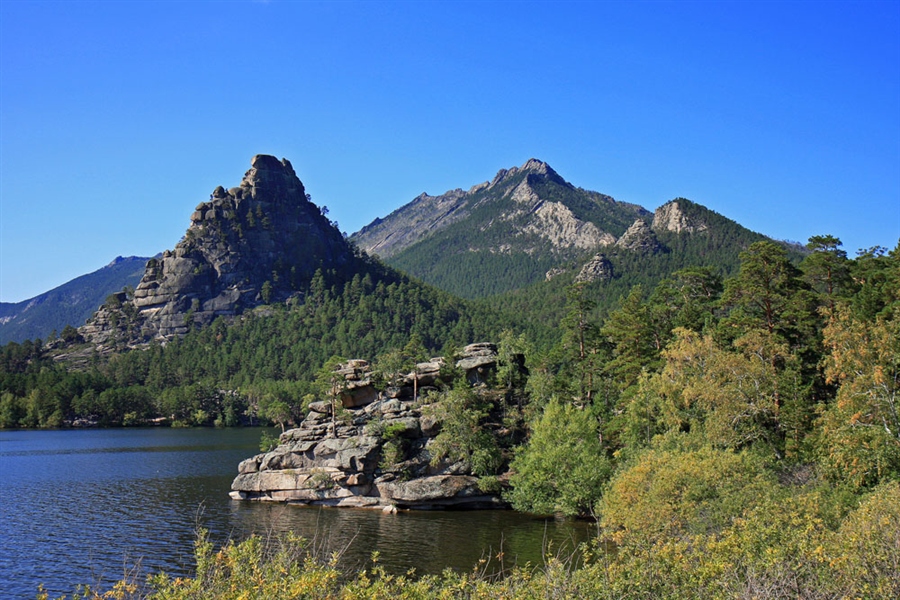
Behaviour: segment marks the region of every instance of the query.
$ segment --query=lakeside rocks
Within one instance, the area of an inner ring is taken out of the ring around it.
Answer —
[[[487,493],[479,488],[479,479],[471,474],[469,465],[463,462],[433,461],[430,449],[441,428],[440,420],[429,408],[428,396],[440,379],[444,359],[436,358],[417,365],[414,371],[400,378],[397,384],[379,392],[375,389],[369,363],[357,360],[344,363],[334,372],[342,377],[341,388],[334,401],[318,401],[310,404],[308,414],[298,427],[282,433],[277,448],[241,461],[230,495],[236,499],[298,503],[313,505],[394,509],[498,508],[506,506],[497,493]],[[497,364],[497,348],[493,343],[467,345],[455,363],[470,383],[477,384],[486,380]]]

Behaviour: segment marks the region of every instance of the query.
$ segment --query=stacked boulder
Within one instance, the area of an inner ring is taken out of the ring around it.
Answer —
[[[357,360],[341,364],[335,372],[341,384],[330,400],[313,402],[299,427],[282,433],[276,449],[242,461],[231,491],[232,498],[332,506],[379,508],[384,509],[498,508],[506,506],[498,495],[482,491],[466,462],[433,461],[430,449],[441,428],[440,420],[429,408],[429,395],[440,382],[444,358],[417,364],[415,370],[380,391],[375,388],[373,375],[368,362]],[[455,364],[471,383],[483,382],[496,367],[498,350],[494,344],[467,345]],[[403,449],[398,457],[396,448]]]

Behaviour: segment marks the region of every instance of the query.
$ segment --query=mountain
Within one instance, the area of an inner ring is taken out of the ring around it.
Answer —
[[[573,186],[543,161],[531,158],[523,166],[500,170],[493,179],[464,191],[457,188],[437,197],[424,194],[384,218],[376,220],[350,237],[362,250],[377,255],[392,266],[447,291],[469,299],[484,298],[525,288],[582,266],[599,255],[606,259],[614,255],[626,258],[629,268],[643,269],[647,260],[674,266],[694,264],[692,257],[727,263],[724,273],[737,264],[737,254],[751,243],[765,238],[699,205],[682,198],[671,201],[653,213],[637,205],[618,201],[609,196]],[[659,258],[674,251],[679,257]],[[603,269],[610,278],[618,271]]]
[[[256,155],[239,185],[227,190],[219,185],[207,201],[199,204],[191,216],[191,223],[184,237],[173,250],[164,252],[160,258],[149,261],[132,297],[120,293],[102,307],[80,331],[89,342],[103,345],[112,342],[140,343],[154,339],[167,340],[185,333],[193,327],[208,325],[218,316],[231,317],[257,305],[284,301],[293,296],[300,296],[317,271],[336,274],[354,272],[361,259],[317,206],[310,201],[290,162],[265,155]]]
[[[122,290],[126,286],[135,287],[142,277],[148,258],[133,257],[118,257],[101,269],[79,277],[49,291],[19,303],[0,303],[0,345],[13,341],[21,342],[27,339],[46,339],[55,331],[60,332],[68,325],[75,327],[82,325],[103,302],[109,294]]]

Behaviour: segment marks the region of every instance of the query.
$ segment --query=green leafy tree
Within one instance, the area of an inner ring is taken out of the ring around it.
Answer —
[[[761,329],[771,334],[777,334],[790,343],[795,342],[800,334],[801,321],[810,316],[808,288],[801,279],[801,273],[789,260],[784,248],[774,243],[765,241],[755,243],[746,251],[741,253],[741,265],[739,274],[726,282],[722,303],[730,312],[722,322],[724,330],[732,332],[726,336],[732,340],[751,329]]]
[[[815,298],[808,285],[801,278],[802,273],[790,262],[784,248],[768,241],[754,243],[749,249],[741,254],[741,266],[739,274],[726,282],[722,303],[729,314],[720,321],[718,332],[722,341],[733,341],[743,336],[756,335],[756,339],[767,339],[770,347],[786,344],[787,352],[778,351],[766,352],[771,361],[771,371],[780,374],[784,383],[791,382],[787,395],[783,394],[783,385],[776,388],[774,397],[776,414],[780,414],[784,407],[799,422],[807,421],[816,399],[821,399],[825,393],[819,367],[821,351],[820,333],[821,319],[817,313]],[[787,370],[784,359],[787,354],[798,363]]]
[[[612,539],[623,546],[647,548],[690,535],[715,533],[727,527],[735,516],[765,499],[777,485],[774,476],[765,470],[762,461],[750,455],[707,447],[679,448],[677,436],[664,447],[649,449],[639,456],[633,464],[617,471],[599,505],[601,525]]]
[[[612,469],[600,443],[598,420],[587,410],[578,409],[570,404],[551,400],[532,427],[531,435],[526,444],[519,448],[510,466],[513,474],[510,479],[512,490],[507,496],[516,509],[543,514],[558,513],[566,515],[591,515]]]
[[[653,368],[661,350],[665,334],[656,329],[650,308],[642,302],[643,288],[639,285],[633,288],[626,298],[622,299],[620,306],[609,315],[601,330],[602,333],[612,345],[612,359],[603,367],[611,374],[622,389],[628,388],[636,383],[640,374],[644,369]]]
[[[567,289],[567,299],[566,314],[562,321],[563,332],[562,347],[565,357],[562,364],[569,368],[567,375],[574,384],[572,388],[573,402],[579,406],[586,406],[592,403],[596,383],[599,378],[601,355],[601,342],[600,331],[593,312],[597,304],[591,297],[585,283],[578,283]]]
[[[710,267],[693,267],[678,271],[669,278],[663,280],[655,288],[648,302],[650,309],[658,328],[656,344],[659,349],[669,337],[672,329],[679,327],[700,332],[717,320],[715,310],[723,289],[722,278]]]
[[[873,320],[878,316],[889,317],[896,309],[897,304],[900,303],[900,242],[893,251],[888,252],[886,248],[878,246],[859,251],[858,255],[851,265],[851,276],[859,288],[852,297],[851,306],[856,316],[864,320]]]
[[[497,437],[488,425],[487,421],[495,407],[494,400],[487,391],[473,389],[463,380],[458,380],[452,389],[441,394],[440,398],[430,406],[431,413],[440,421],[440,433],[435,437],[430,449],[433,466],[448,460],[452,462],[467,462],[476,476],[495,476],[503,465],[504,457]]]

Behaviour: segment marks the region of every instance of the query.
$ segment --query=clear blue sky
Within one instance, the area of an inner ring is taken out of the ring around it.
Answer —
[[[434,195],[490,179],[497,170],[541,158],[576,185],[653,209],[674,197],[685,196],[772,238],[802,241],[815,234],[838,235],[851,257],[861,247],[896,245],[900,236],[900,2],[402,2],[67,2],[0,0],[0,301],[21,301],[102,266],[118,255],[150,255],[174,247],[189,224],[189,214],[217,185],[236,186],[256,153],[289,158],[316,203],[326,205],[343,230],[353,232],[425,191]]]

